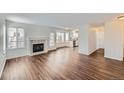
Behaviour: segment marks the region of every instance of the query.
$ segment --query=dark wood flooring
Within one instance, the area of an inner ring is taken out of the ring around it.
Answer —
[[[4,80],[124,80],[124,62],[114,60],[105,58],[103,56],[103,50],[101,49],[97,51],[89,56],[88,56],[81,54],[78,53],[78,49],[76,48],[60,48],[62,49],[58,49],[55,51],[50,52],[46,54],[38,55],[30,57],[31,56],[22,57],[14,59],[8,60],[7,60],[1,79]]]

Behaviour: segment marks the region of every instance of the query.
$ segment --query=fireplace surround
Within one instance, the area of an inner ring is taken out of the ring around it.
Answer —
[[[27,40],[29,41],[28,44],[29,42],[28,46],[29,44],[28,48],[28,52],[30,56],[41,54],[43,53],[47,53],[48,51],[48,44],[47,46],[48,42],[47,44],[48,40],[48,37],[31,37]]]

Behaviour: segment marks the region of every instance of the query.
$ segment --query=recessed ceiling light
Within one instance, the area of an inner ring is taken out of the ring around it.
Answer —
[[[124,20],[124,16],[121,16],[117,17],[117,19],[122,20]]]

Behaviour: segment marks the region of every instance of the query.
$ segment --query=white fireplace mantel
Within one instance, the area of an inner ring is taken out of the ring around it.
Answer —
[[[48,51],[48,44],[47,46],[48,42],[48,37],[29,37],[28,40],[28,52],[29,56],[38,55],[38,54],[47,53]],[[39,44],[40,43],[44,43],[44,51],[40,52],[33,53],[33,44]]]
[[[48,37],[29,37],[29,40],[48,40]]]

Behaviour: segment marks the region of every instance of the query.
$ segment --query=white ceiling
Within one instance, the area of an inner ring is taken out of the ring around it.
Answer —
[[[5,18],[9,20],[23,23],[35,24],[42,25],[52,26],[59,27],[65,27],[74,28],[80,25],[87,24],[99,24],[103,23],[108,20],[110,20],[115,17],[121,14],[115,13],[8,13],[4,14],[6,13],[2,14],[1,12],[0,17],[1,18]]]

